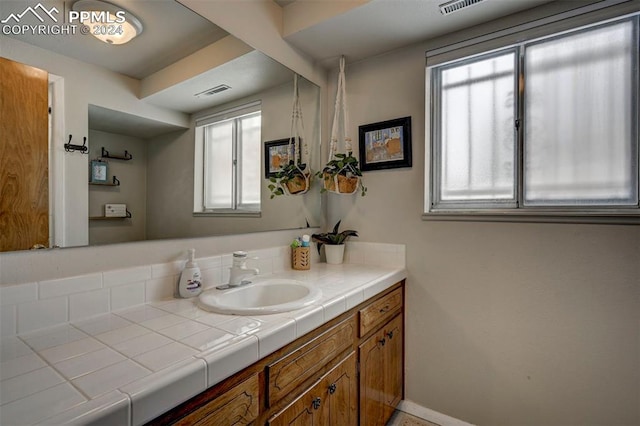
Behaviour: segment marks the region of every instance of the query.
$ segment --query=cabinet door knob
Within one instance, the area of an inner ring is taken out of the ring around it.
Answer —
[[[384,339],[379,340],[379,342],[383,347],[386,343],[386,339],[382,338]]]
[[[328,391],[329,389],[329,394],[334,394],[337,388],[337,387],[336,383],[333,383],[329,386]]]
[[[321,399],[320,397],[316,397],[312,402],[312,405],[314,409],[319,409],[321,404]]]
[[[391,332],[386,333],[388,338],[391,339],[393,338],[393,333],[394,335],[393,331],[389,331]]]

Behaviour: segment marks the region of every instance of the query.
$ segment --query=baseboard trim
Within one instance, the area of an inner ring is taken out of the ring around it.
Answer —
[[[397,407],[399,410],[441,426],[476,426],[474,425],[449,416],[419,405],[411,401],[406,400],[402,400]]]

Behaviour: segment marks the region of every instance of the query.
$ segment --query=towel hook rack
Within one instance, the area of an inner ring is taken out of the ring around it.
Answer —
[[[64,144],[65,151],[70,152],[80,151],[80,152],[84,154],[88,154],[88,148],[86,145],[87,139],[86,135],[83,139],[83,145],[71,144],[72,136],[70,133],[68,143]]]

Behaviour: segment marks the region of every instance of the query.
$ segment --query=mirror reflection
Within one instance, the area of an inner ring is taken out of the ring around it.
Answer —
[[[91,37],[64,35],[56,39],[28,34],[2,36],[2,57],[48,72],[50,104],[52,111],[49,128],[49,244],[64,247],[91,244],[103,244],[166,238],[182,238],[318,226],[320,221],[320,196],[317,188],[302,196],[270,198],[264,168],[264,144],[290,136],[294,72],[245,44],[173,0],[112,2],[136,14],[145,29],[130,43],[112,47]],[[197,182],[196,127],[198,121],[257,104],[260,111],[259,140],[256,155],[258,169],[249,173],[260,188],[259,208],[251,214],[229,211],[194,214],[199,191],[203,191],[203,182]],[[319,163],[320,128],[319,88],[301,77],[298,84],[304,119],[304,137],[310,146],[312,167]],[[64,151],[70,134],[75,145],[87,137],[88,154]],[[22,1],[3,1],[3,16],[11,10],[19,13],[26,3]],[[75,2],[59,2],[59,10],[70,10]],[[163,22],[170,18],[172,31],[169,37]],[[24,245],[16,247],[2,247],[2,251],[32,248]],[[2,232],[20,232],[12,226]]]

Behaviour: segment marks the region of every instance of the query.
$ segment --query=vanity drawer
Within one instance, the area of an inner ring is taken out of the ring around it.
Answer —
[[[315,374],[330,361],[344,351],[352,346],[355,338],[356,325],[354,315],[304,345],[297,350],[267,366],[266,371],[267,393],[266,403],[269,407]]]
[[[373,330],[379,325],[391,318],[402,305],[402,288],[398,288],[385,296],[372,303],[368,306],[360,309],[359,314],[360,327],[359,328],[359,336],[361,337]]]
[[[211,401],[187,415],[174,424],[182,426],[192,425],[203,426],[247,425],[252,423],[258,416],[259,412],[259,382],[258,375],[254,374],[246,380],[227,391],[217,398]]]

